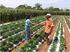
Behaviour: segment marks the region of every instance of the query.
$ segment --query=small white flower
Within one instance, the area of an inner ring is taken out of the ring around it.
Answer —
[[[36,45],[37,50],[39,47],[39,45]]]
[[[2,39],[2,41],[5,41],[5,39]]]
[[[15,44],[12,46],[16,47],[18,45]]]
[[[43,43],[39,42],[39,46],[40,45]]]
[[[33,52],[36,52],[36,50],[33,50]]]
[[[43,42],[44,42],[43,38],[42,41]]]
[[[0,36],[0,38],[1,40],[3,36]]]

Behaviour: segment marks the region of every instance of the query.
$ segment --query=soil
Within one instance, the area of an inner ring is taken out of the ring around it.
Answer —
[[[65,41],[66,47],[65,48],[65,52],[70,52],[70,34],[67,27],[67,24],[64,25],[64,29]]]
[[[67,23],[64,23],[64,30],[65,42],[65,52],[70,52],[70,33],[68,29],[69,29]],[[66,22],[65,18],[64,21]]]

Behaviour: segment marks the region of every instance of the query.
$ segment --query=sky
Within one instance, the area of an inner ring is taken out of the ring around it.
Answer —
[[[70,0],[0,0],[0,5],[5,5],[3,6],[15,8],[20,5],[26,4],[31,6],[35,6],[36,3],[38,3],[42,4],[42,7],[45,8],[52,6],[54,7],[63,8],[64,9],[69,8],[70,10]]]

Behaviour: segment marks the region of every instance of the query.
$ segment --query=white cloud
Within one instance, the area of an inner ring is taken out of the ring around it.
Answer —
[[[63,8],[70,8],[69,6],[70,4],[70,0],[0,0],[0,6],[2,4],[8,7],[15,7],[22,4],[27,4],[31,6],[34,6],[36,2],[37,3],[38,2],[39,3],[43,5],[41,6],[45,8],[51,6]]]

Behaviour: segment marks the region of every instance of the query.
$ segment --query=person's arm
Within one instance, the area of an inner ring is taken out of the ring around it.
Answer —
[[[44,22],[38,23],[33,23],[31,22],[32,25],[37,25],[37,24],[41,25],[45,25],[45,20]]]
[[[31,22],[32,25],[36,25],[38,23],[33,23]]]
[[[45,21],[43,22],[41,22],[40,25],[45,25],[46,24]]]

